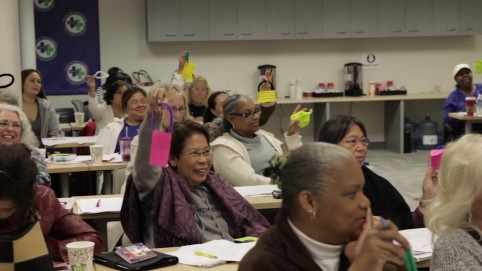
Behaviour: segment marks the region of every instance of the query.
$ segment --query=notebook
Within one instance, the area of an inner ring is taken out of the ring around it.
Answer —
[[[94,262],[103,265],[116,269],[121,270],[149,270],[169,266],[174,265],[178,263],[178,258],[174,256],[154,251],[158,255],[155,257],[144,261],[133,263],[129,263],[123,259],[114,251],[110,252],[96,254],[94,256]]]

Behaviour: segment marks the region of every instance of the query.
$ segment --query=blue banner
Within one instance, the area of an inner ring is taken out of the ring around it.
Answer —
[[[35,12],[36,61],[38,70],[42,72],[45,91],[47,95],[62,95],[85,94],[89,91],[85,83],[85,75],[93,74],[100,69],[100,52],[98,10],[98,0],[83,0],[79,1],[67,0],[34,0]]]

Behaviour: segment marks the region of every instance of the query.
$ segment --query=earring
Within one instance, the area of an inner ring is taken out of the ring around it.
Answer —
[[[316,219],[317,215],[316,216],[316,211],[314,209],[310,209],[309,211],[310,215],[310,219],[312,220]]]
[[[467,223],[470,224],[472,223],[472,215],[471,211],[466,215]]]
[[[233,131],[234,129],[235,131],[235,124],[233,123],[231,123]]]

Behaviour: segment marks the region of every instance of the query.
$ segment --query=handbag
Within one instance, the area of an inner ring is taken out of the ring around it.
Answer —
[[[27,271],[36,270],[49,271],[53,271],[54,269],[45,241],[39,222],[39,215],[33,210],[35,220],[29,223],[19,230],[12,233],[6,233],[0,234],[0,270]]]
[[[151,143],[150,158],[149,163],[154,166],[167,167],[169,157],[172,138],[173,124],[174,126],[173,112],[172,107],[168,103],[162,102],[158,106],[166,106],[170,113],[170,124],[167,132],[161,131],[155,129],[155,122],[156,114],[154,109],[152,112],[152,120],[151,124],[152,130],[152,138]]]

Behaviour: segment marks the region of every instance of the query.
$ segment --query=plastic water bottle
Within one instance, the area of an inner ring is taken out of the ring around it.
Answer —
[[[476,115],[478,116],[482,116],[482,94],[479,94],[476,100]]]
[[[314,91],[316,97],[316,94],[320,94],[325,92],[325,84],[320,82],[318,85],[318,86]]]
[[[302,85],[301,80],[298,80],[297,78],[296,83],[296,88],[295,86],[296,92],[296,99],[302,100],[301,99],[303,98]]]
[[[426,119],[421,122],[420,122],[418,126],[419,134],[421,138],[421,143],[420,149],[426,150],[430,150],[436,148],[438,143],[437,124],[435,121],[431,120],[428,114],[427,114],[425,118]]]
[[[326,91],[324,92],[333,92],[334,90],[334,83],[332,82],[328,82],[327,85]]]

